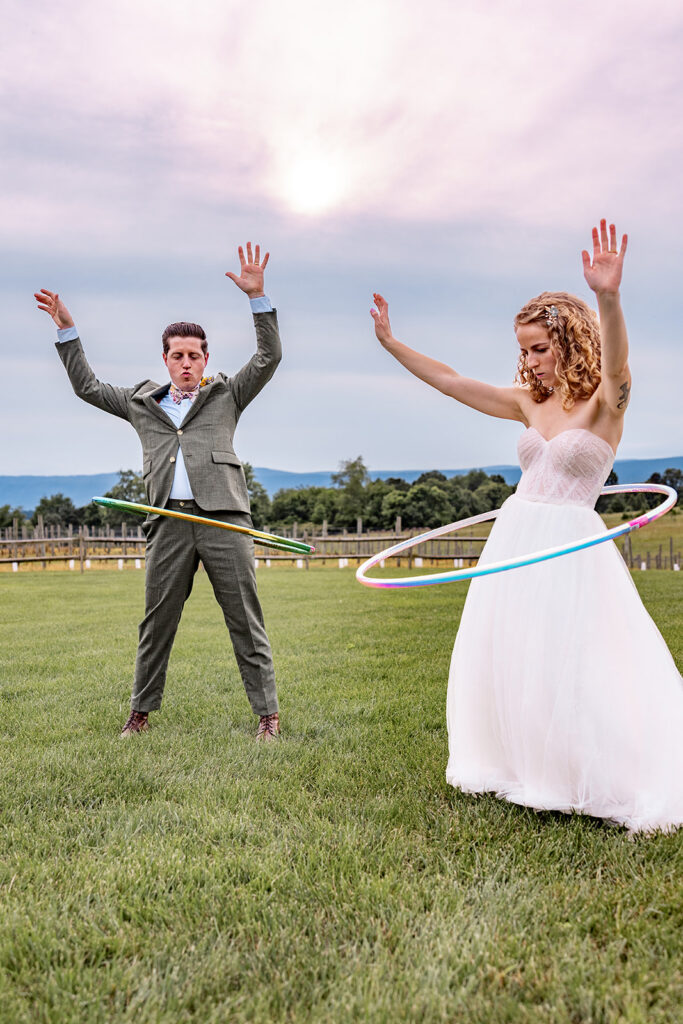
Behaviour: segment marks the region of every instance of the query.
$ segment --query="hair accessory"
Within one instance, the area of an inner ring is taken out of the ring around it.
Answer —
[[[559,318],[559,310],[554,304],[549,307],[545,306],[546,320],[546,325],[549,327],[554,325],[552,324],[556,324]]]

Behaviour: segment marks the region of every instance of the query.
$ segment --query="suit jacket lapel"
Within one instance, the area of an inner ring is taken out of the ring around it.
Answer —
[[[190,409],[185,416],[183,422],[183,427],[193,418],[204,403],[213,384],[213,382],[200,388],[197,396],[193,401]]]
[[[167,383],[144,395],[142,399],[146,407],[165,423],[176,429],[176,425],[173,421],[158,403],[161,398],[169,391],[170,384]]]

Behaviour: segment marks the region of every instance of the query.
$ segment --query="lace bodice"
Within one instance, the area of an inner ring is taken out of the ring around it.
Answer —
[[[594,506],[613,464],[615,455],[608,442],[586,429],[578,428],[564,430],[550,440],[546,440],[534,427],[530,427],[521,436],[518,443],[519,460],[523,472],[516,492],[518,496],[527,500],[553,504]]]

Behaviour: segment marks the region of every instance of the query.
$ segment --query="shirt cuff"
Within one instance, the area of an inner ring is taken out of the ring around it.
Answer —
[[[272,305],[268,296],[264,295],[256,298],[250,299],[250,302],[252,313],[256,313],[271,312],[273,309]]]
[[[57,330],[58,340],[61,343],[77,339],[79,337],[77,328],[74,326],[69,327]]]

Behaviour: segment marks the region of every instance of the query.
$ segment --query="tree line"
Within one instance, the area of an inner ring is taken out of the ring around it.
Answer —
[[[372,480],[362,457],[341,462],[338,472],[332,474],[332,487],[314,486],[282,489],[273,496],[267,516],[272,527],[290,527],[294,522],[312,527],[319,527],[325,522],[330,531],[355,530],[358,518],[362,519],[364,529],[374,530],[393,529],[399,515],[404,528],[430,528],[497,508],[515,490],[499,475],[488,475],[480,469],[448,478],[437,470],[426,471],[411,483],[399,476]]]
[[[654,507],[662,501],[662,496],[657,494],[650,495],[643,493],[626,493],[600,497],[596,505],[596,510],[600,513],[622,513],[622,518],[626,520],[638,513]],[[662,484],[671,487],[677,491],[679,502],[683,501],[683,471],[672,467],[665,470],[662,474],[655,472],[648,478],[647,483]],[[615,485],[619,483],[618,477],[613,469],[606,481],[606,485]]]
[[[71,498],[60,493],[40,498],[33,513],[27,513],[21,508],[12,508],[8,505],[0,506],[0,528],[11,526],[17,520],[19,527],[23,525],[37,525],[41,516],[44,526],[53,526],[63,528],[84,526],[93,527],[101,527],[105,526],[118,527],[124,522],[128,525],[141,524],[143,520],[142,516],[96,505],[90,502],[81,507],[76,507]],[[120,470],[118,482],[103,496],[140,503],[147,503],[142,475],[132,470]]]
[[[329,531],[355,530],[358,519],[362,519],[364,529],[373,530],[393,529],[398,516],[406,529],[432,528],[498,508],[515,489],[498,474],[489,475],[477,469],[449,478],[436,469],[423,473],[412,484],[399,476],[372,480],[362,456],[340,462],[339,470],[332,475],[332,487],[315,486],[280,489],[271,499],[265,489],[255,478],[251,464],[244,464],[254,523],[259,528],[266,526],[277,532],[296,523],[302,529],[317,533],[325,522]],[[0,506],[0,528],[11,526],[13,522],[36,525],[40,515],[45,526],[65,528],[86,525],[90,527],[138,525],[142,520],[141,516],[88,503],[78,509],[63,493],[42,498],[31,516],[8,505]],[[597,511],[620,513],[625,519],[658,503],[658,495],[624,494],[599,498]],[[142,476],[132,470],[121,470],[117,484],[104,496],[141,503],[147,502]],[[683,500],[683,471],[671,467],[662,474],[653,473],[648,482],[666,484],[675,488]],[[618,484],[617,475],[612,471],[606,483]]]

